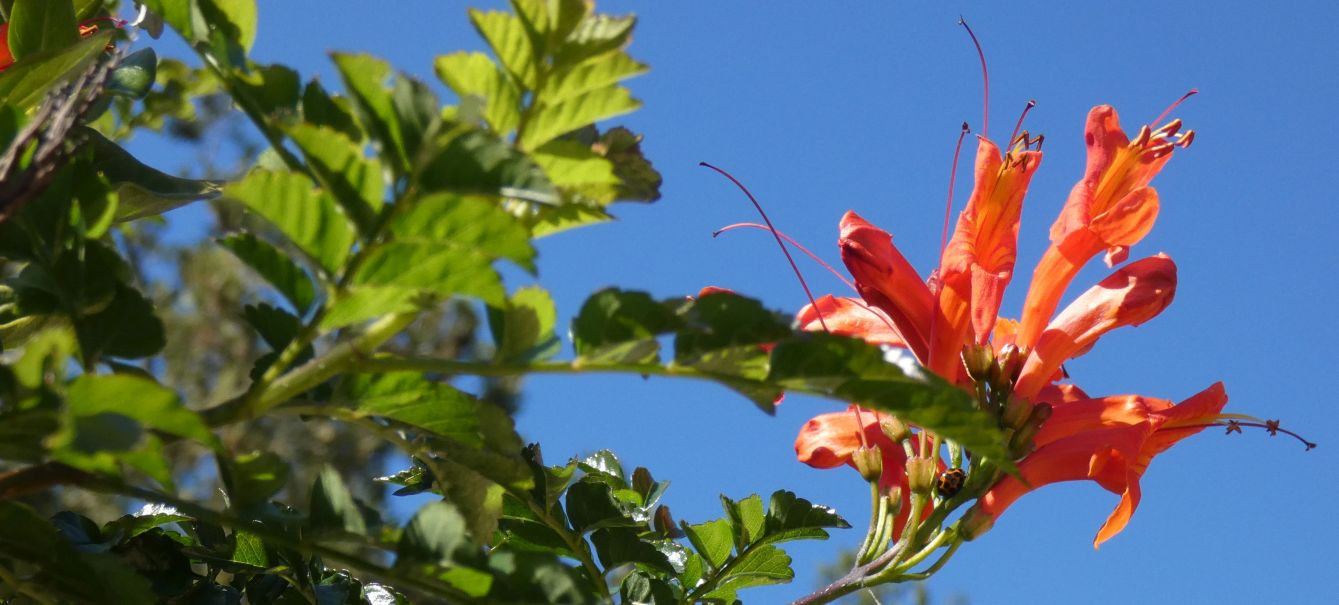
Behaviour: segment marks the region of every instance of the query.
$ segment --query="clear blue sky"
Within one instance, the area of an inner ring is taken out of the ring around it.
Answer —
[[[1321,444],[1315,451],[1255,432],[1227,437],[1209,430],[1157,459],[1143,480],[1144,499],[1129,528],[1096,552],[1090,541],[1117,499],[1090,482],[1054,485],[1026,497],[930,582],[936,599],[962,593],[974,603],[1331,603],[1338,597],[1327,547],[1339,538],[1332,510],[1338,491],[1335,396],[1322,388],[1335,376],[1339,197],[1327,186],[1339,83],[1338,4],[1320,0],[1293,2],[715,2],[682,0],[674,2],[600,2],[601,10],[641,15],[632,53],[654,70],[630,85],[647,106],[625,122],[646,136],[645,150],[665,177],[662,202],[617,209],[620,221],[542,240],[539,268],[566,319],[589,293],[609,284],[679,296],[709,284],[730,287],[792,312],[805,300],[774,244],[761,232],[737,232],[713,241],[712,230],[754,217],[746,201],[721,178],[695,165],[705,159],[731,170],[761,197],[778,226],[836,264],[837,219],[850,208],[893,233],[902,251],[925,273],[937,252],[952,147],[962,120],[980,128],[981,84],[976,54],[954,20],[964,13],[985,45],[991,69],[991,134],[1002,140],[1028,98],[1039,101],[1026,126],[1046,134],[1045,159],[1025,204],[1018,273],[1023,282],[1046,245],[1046,231],[1083,167],[1082,118],[1095,103],[1114,104],[1131,133],[1192,86],[1202,92],[1177,112],[1199,137],[1154,180],[1163,201],[1158,225],[1131,258],[1167,251],[1180,265],[1176,303],[1151,323],[1111,334],[1068,369],[1088,392],[1183,398],[1220,379],[1227,383],[1230,410],[1281,419]],[[696,523],[720,515],[716,493],[738,497],[785,488],[836,508],[859,527],[867,514],[866,488],[852,470],[814,471],[795,462],[791,442],[805,419],[840,404],[796,397],[771,418],[720,387],[658,380],[546,377],[529,381],[519,429],[553,460],[605,447],[673,482],[668,498],[676,516]],[[262,2],[256,60],[285,62],[337,86],[326,50],[369,51],[430,82],[433,55],[480,46],[458,2],[327,2]],[[743,593],[751,603],[783,602],[814,589],[817,566],[863,537],[851,529],[826,542],[792,548],[798,576],[792,585]],[[147,139],[136,149],[153,164],[177,169],[181,157]],[[805,272],[817,292],[841,292],[841,284],[810,263]],[[1106,274],[1099,262],[1079,276],[1068,298]],[[1005,299],[1004,312],[1016,315],[1025,288],[1018,284]],[[205,215],[189,208],[168,217],[179,226]],[[970,183],[960,180],[959,209]]]

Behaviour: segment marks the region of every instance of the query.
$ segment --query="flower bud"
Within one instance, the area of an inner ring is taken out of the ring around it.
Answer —
[[[967,541],[971,541],[987,532],[993,527],[994,517],[982,511],[979,505],[969,510],[962,518],[959,522],[959,531],[961,536]]]
[[[934,486],[937,473],[936,460],[916,457],[908,460],[906,466],[909,487],[913,494],[927,494]]]
[[[872,482],[878,481],[882,474],[883,467],[881,451],[877,445],[856,448],[851,457],[852,463],[861,476],[867,481]]]
[[[1009,441],[1009,450],[1013,455],[1015,459],[1021,458],[1032,452],[1034,448],[1033,441],[1039,429],[1038,425],[1027,423],[1023,427],[1019,428]]]
[[[888,514],[895,517],[900,513],[904,504],[903,499],[903,489],[899,486],[895,485],[888,488],[884,496],[888,501]]]
[[[990,383],[997,389],[1011,389],[1013,384],[1017,381],[1023,367],[1026,356],[1018,347],[1011,343],[1002,347],[995,364],[991,369]]]
[[[970,377],[975,381],[980,382],[989,380],[991,369],[995,362],[992,349],[988,345],[968,344],[962,350],[962,359]]]
[[[1033,411],[1033,405],[1026,400],[1018,397],[1010,397],[1003,411],[1003,418],[1004,426],[1016,429],[1020,428],[1027,423]]]
[[[910,430],[906,424],[893,416],[885,415],[881,415],[880,420],[880,428],[885,435],[894,443],[899,443],[910,437]]]

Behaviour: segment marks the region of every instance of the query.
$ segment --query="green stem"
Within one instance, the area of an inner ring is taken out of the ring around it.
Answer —
[[[871,510],[868,530],[863,542],[857,551],[856,564],[859,565],[865,563],[875,556],[876,545],[882,536],[882,529],[886,516],[886,499],[882,497],[881,491],[877,480],[869,482],[871,494]]]
[[[417,310],[386,315],[369,325],[365,331],[354,338],[340,343],[308,362],[248,393],[203,411],[202,414],[209,425],[216,427],[257,417],[279,405],[319,385],[337,374],[363,368],[363,361],[379,346],[400,332],[418,317]]]

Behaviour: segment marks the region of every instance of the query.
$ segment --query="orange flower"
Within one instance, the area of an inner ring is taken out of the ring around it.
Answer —
[[[1105,249],[1107,266],[1125,261],[1130,247],[1144,237],[1152,227],[1159,211],[1159,199],[1156,191],[1147,185],[1169,160],[1176,146],[1188,146],[1195,136],[1192,130],[1180,134],[1181,122],[1177,119],[1154,131],[1145,125],[1133,142],[1121,130],[1116,110],[1103,104],[1090,110],[1085,131],[1088,159],[1084,177],[1073,188],[1061,214],[1050,230],[1051,244],[1036,268],[1024,307],[1018,339],[1018,345],[1027,349],[1036,343],[1070,281],[1089,260]]]
[[[1218,420],[1227,399],[1222,383],[1215,384],[1177,405],[1165,400],[1131,395],[1079,400],[1056,405],[1053,414],[1041,428],[1035,439],[1036,450],[1019,464],[1021,479],[1006,475],[979,499],[972,523],[988,525],[1021,496],[1035,489],[1057,482],[1092,479],[1105,489],[1121,496],[1121,500],[1095,536],[1095,548],[1118,533],[1125,527],[1140,502],[1141,493],[1139,481],[1153,457]]]

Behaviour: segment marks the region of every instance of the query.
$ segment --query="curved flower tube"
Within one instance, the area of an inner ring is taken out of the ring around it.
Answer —
[[[1179,441],[1202,430],[1216,421],[1228,399],[1221,382],[1215,384],[1179,404],[1159,399],[1130,395],[1073,401],[1056,407],[1053,415],[1041,428],[1034,441],[1038,449],[1018,464],[1021,479],[1006,475],[979,499],[978,514],[985,516],[977,522],[990,523],[1024,494],[1049,484],[1065,481],[1091,480],[1122,498],[1095,536],[1094,548],[1118,533],[1127,525],[1141,498],[1139,481],[1153,458]]]

